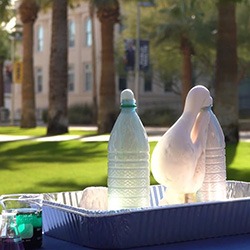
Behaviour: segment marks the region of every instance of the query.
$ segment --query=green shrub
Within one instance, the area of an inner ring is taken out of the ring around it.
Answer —
[[[70,106],[68,109],[68,116],[69,124],[79,125],[90,124],[92,123],[93,116],[92,107],[91,105],[85,104],[77,104]],[[44,123],[47,123],[48,119],[48,110],[46,109],[44,109],[42,113],[42,118]]]
[[[68,112],[69,125],[70,124],[82,125],[85,124],[91,124],[92,122],[93,117],[92,106],[87,104],[76,104],[69,107]]]
[[[171,126],[177,120],[179,116],[172,110],[164,108],[156,108],[154,109],[149,109],[140,114],[140,117],[145,127],[146,126]]]

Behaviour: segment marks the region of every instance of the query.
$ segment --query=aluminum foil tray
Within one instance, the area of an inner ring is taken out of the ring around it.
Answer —
[[[43,215],[43,225],[45,234],[57,238],[84,246],[102,249],[118,249],[162,244],[226,236],[250,233],[250,183],[245,182],[227,181],[227,200],[223,201],[184,204],[167,206],[157,206],[159,201],[162,198],[165,187],[159,185],[151,186],[151,207],[140,209],[135,209],[112,211],[92,211],[78,208],[78,204],[81,198],[82,191],[50,194],[44,194]]]

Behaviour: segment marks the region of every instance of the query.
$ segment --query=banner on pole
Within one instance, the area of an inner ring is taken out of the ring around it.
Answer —
[[[22,62],[20,61],[16,61],[14,64],[14,83],[21,83],[22,81],[22,76],[23,72],[22,67]]]
[[[140,70],[145,71],[147,71],[149,68],[149,41],[147,40],[140,40],[140,45],[139,62]]]
[[[135,43],[136,45],[136,40],[134,39],[124,39],[125,55],[124,64],[125,62],[125,70],[128,71],[134,71],[135,69],[135,65],[136,61],[135,58],[136,48]],[[143,71],[147,71],[149,68],[149,41],[147,40],[140,40],[139,46],[140,44],[139,51],[139,69]]]

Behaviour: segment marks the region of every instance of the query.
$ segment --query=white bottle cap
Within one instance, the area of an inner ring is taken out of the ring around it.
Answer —
[[[120,98],[121,104],[127,106],[127,105],[130,106],[132,105],[133,107],[137,106],[135,105],[134,92],[133,94],[132,90],[128,89],[126,89],[122,91],[121,94]]]
[[[134,99],[134,95],[132,91],[133,90],[127,89],[126,89],[122,91],[121,94],[121,102],[124,100],[133,100]]]

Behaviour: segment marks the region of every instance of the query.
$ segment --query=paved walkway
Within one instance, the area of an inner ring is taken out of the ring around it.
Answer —
[[[109,141],[109,135],[84,136],[80,135],[67,135],[47,136],[38,137],[30,136],[25,136],[17,135],[19,136],[10,135],[0,134],[0,142],[7,142],[16,141],[31,140],[35,141],[52,142],[62,141],[75,140],[80,140],[85,142],[102,141]],[[161,128],[147,127],[146,130],[149,137],[149,141],[158,141],[160,137],[164,134],[167,129],[168,128]],[[82,127],[77,126],[73,126],[68,128],[71,130],[77,130],[92,131],[96,131],[98,127],[92,126],[80,126]]]
[[[86,142],[105,141],[109,141],[109,135],[84,136],[80,135],[68,135],[46,136],[39,137],[29,136],[22,136],[6,135],[0,134],[0,142],[5,142],[18,141],[29,140],[47,142],[54,142],[63,141],[74,140],[78,140]],[[147,135],[148,133],[148,138],[150,142],[154,141],[158,141],[161,137],[167,130],[169,128],[165,127],[146,127]],[[68,128],[71,130],[77,130],[92,131],[96,131],[98,127],[92,126],[73,126]],[[250,142],[250,131],[241,131],[240,134],[240,141]]]

